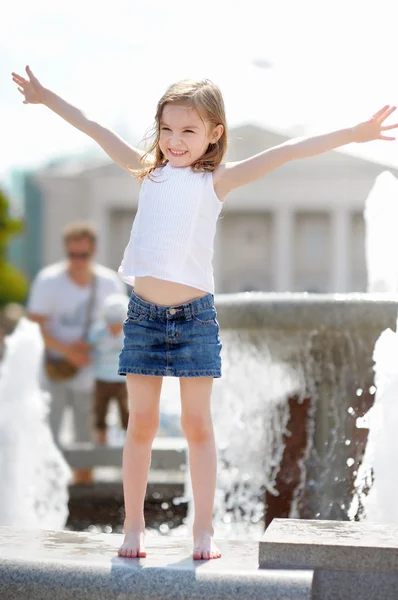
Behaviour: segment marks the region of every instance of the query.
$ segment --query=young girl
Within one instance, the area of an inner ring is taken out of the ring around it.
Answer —
[[[134,287],[124,325],[124,347],[120,356],[119,374],[126,375],[130,405],[130,416],[123,459],[123,474],[126,516],[124,525],[125,539],[119,551],[120,557],[145,557],[143,509],[152,444],[159,425],[159,400],[163,376],[180,377],[182,428],[188,443],[195,513],[193,532],[193,559],[219,558],[221,555],[213,540],[212,514],[216,481],[216,451],[211,414],[211,395],[213,378],[221,376],[219,329],[213,299],[214,286],[212,265],[213,243],[217,220],[225,198],[230,191],[265,175],[288,161],[320,154],[352,142],[365,142],[376,139],[394,140],[383,133],[398,126],[383,124],[396,107],[384,106],[368,120],[352,127],[309,138],[292,140],[239,162],[222,163],[227,144],[227,132],[223,100],[219,89],[209,81],[184,81],[171,85],[157,105],[154,142],[149,152],[142,153],[41,85],[30,69],[26,67],[27,79],[13,72],[13,79],[24,96],[24,103],[42,103],[68,122],[94,139],[117,164],[131,173],[142,183],[138,211],[120,269],[121,278]]]

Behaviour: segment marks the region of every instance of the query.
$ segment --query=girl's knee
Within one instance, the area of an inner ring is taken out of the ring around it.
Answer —
[[[128,430],[128,435],[132,436],[135,441],[146,441],[153,440],[159,428],[160,420],[158,411],[133,411],[129,413]]]
[[[181,420],[181,427],[188,442],[200,444],[206,443],[213,438],[213,427],[211,419],[204,419],[195,415],[182,415]]]

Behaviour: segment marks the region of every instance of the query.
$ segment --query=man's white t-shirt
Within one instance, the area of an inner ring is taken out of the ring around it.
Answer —
[[[88,305],[91,293],[91,285],[81,286],[75,283],[68,275],[66,262],[61,262],[46,267],[39,272],[32,285],[27,307],[28,313],[40,315],[47,317],[46,326],[49,333],[62,342],[70,343],[82,338],[87,316]],[[94,302],[91,314],[91,324],[99,319],[104,300],[112,293],[126,293],[126,288],[116,272],[106,267],[96,264],[94,270],[96,280]],[[92,387],[94,375],[92,366],[80,369],[77,375],[69,381],[72,388],[82,390],[88,390]],[[52,355],[57,355],[53,350]]]

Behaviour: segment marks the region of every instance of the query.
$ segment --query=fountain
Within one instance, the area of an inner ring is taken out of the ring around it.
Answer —
[[[219,473],[215,509],[216,532],[219,537],[259,539],[266,524],[276,517],[348,519],[355,479],[366,444],[366,429],[357,427],[357,420],[366,414],[374,400],[372,351],[381,331],[395,324],[397,303],[389,299],[367,295],[349,296],[276,295],[259,293],[220,296],[216,299],[224,346],[224,378],[215,382],[213,408],[219,459]],[[11,522],[10,509],[16,515],[23,511],[13,499],[26,487],[26,481],[36,481],[31,472],[42,467],[50,478],[46,486],[54,491],[66,484],[65,466],[44,422],[47,397],[40,389],[37,380],[42,344],[37,327],[23,319],[14,334],[7,339],[7,350],[0,377],[2,408],[0,420],[2,442],[13,459],[2,462],[3,481],[11,482],[0,502],[2,523]],[[25,364],[25,377],[23,381],[10,376],[18,370],[18,364]],[[55,512],[62,515],[56,528],[63,527],[66,508]],[[55,463],[54,477],[48,475],[50,463]],[[67,491],[58,490],[65,507]],[[36,498],[28,500],[32,506],[39,502]],[[23,425],[29,434],[21,435]],[[32,454],[30,447],[38,449]]]
[[[22,528],[62,529],[66,523],[68,498],[67,485],[70,475],[69,468],[53,440],[51,432],[46,420],[50,398],[48,394],[41,389],[39,383],[39,375],[44,346],[38,325],[22,317],[13,334],[5,338],[5,352],[0,368],[0,479],[2,488],[0,498],[0,525]]]
[[[361,463],[366,443],[366,430],[357,426],[357,420],[365,415],[373,403],[375,393],[372,359],[374,345],[381,332],[396,322],[397,302],[385,297],[355,294],[334,296],[250,293],[222,296],[217,303],[219,320],[222,328],[225,353],[225,377],[216,385],[214,403],[215,423],[219,441],[220,487],[217,497],[218,524],[223,529],[230,525],[231,536],[235,534],[234,523],[243,522],[243,532],[256,529],[258,535],[264,520],[267,526],[274,517],[289,517],[348,520],[357,469]]]

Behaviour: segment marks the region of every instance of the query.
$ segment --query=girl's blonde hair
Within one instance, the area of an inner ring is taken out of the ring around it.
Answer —
[[[183,80],[170,86],[158,102],[154,125],[151,137],[153,142],[150,147],[140,160],[144,167],[134,173],[140,182],[156,169],[165,165],[168,161],[159,147],[160,125],[163,110],[166,104],[184,104],[196,109],[200,117],[206,119],[215,127],[219,125],[223,125],[223,132],[217,142],[209,145],[205,153],[190,166],[197,171],[213,171],[221,162],[225,154],[227,146],[227,130],[224,103],[221,92],[215,84],[208,80],[197,81],[193,80]],[[150,155],[154,155],[154,161],[149,163],[147,159]]]

